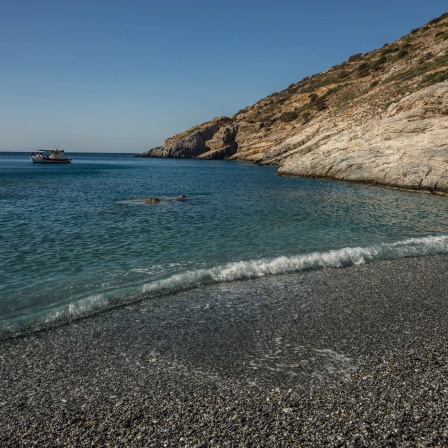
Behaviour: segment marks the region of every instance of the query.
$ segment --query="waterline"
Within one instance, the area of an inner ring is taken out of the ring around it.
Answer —
[[[377,261],[442,254],[448,253],[448,235],[417,237],[391,243],[386,243],[365,247],[350,247],[324,252],[315,252],[307,254],[287,257],[283,256],[270,259],[239,261],[205,269],[190,270],[169,276],[165,278],[137,286],[118,289],[91,295],[76,301],[48,310],[13,319],[6,319],[0,320],[0,338],[38,330],[54,324],[84,317],[96,313],[128,304],[168,295],[181,291],[219,283],[251,279],[259,277],[280,275],[325,268],[343,268]]]

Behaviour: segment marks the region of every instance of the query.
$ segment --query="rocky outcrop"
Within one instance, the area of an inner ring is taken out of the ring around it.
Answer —
[[[238,146],[235,141],[235,137],[237,133],[238,125],[233,124],[223,126],[213,135],[212,139],[205,142],[206,147],[210,149],[209,150],[197,157],[204,159],[225,159],[237,153]]]
[[[209,122],[204,123],[189,130],[166,140],[162,146],[158,146],[138,155],[138,157],[151,157],[174,158],[194,158],[211,150],[207,145],[206,142],[212,139],[221,128],[231,121],[228,117],[218,117]]]
[[[281,163],[278,174],[314,177],[324,177],[347,181],[360,182],[409,189],[421,189],[436,193],[441,192],[448,192],[448,81],[423,89],[390,105],[384,117],[370,120],[366,124],[347,129],[341,122],[334,129],[320,132],[318,128],[302,132],[287,140],[282,144],[266,152],[260,163]]]

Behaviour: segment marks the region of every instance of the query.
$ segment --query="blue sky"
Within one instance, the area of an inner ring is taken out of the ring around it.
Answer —
[[[140,152],[160,144],[167,138],[192,126],[221,115],[232,115],[242,108],[305,77],[324,70],[347,59],[351,54],[373,50],[397,39],[448,10],[447,0],[269,0],[0,0],[0,151],[27,151],[59,145],[70,152]]]

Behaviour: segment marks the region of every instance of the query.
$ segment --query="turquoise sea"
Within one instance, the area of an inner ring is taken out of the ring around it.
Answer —
[[[183,289],[199,287],[217,282],[232,282],[259,276],[275,275],[311,269],[341,267],[383,259],[448,252],[448,198],[324,180],[279,177],[275,175],[276,167],[261,167],[239,162],[133,158],[131,154],[67,154],[74,158],[70,165],[50,165],[32,164],[26,153],[0,153],[0,337],[31,330],[135,301],[146,300]],[[165,200],[149,205],[143,200],[154,195]],[[181,194],[187,195],[185,200],[174,199]]]

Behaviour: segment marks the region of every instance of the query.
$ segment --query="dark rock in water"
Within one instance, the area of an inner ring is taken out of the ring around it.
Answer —
[[[171,202],[181,200],[185,200],[187,199],[186,195],[182,194],[175,197],[161,198],[163,199],[161,199],[157,197],[149,197],[144,200],[145,203],[152,204],[163,202]]]
[[[150,203],[150,204],[162,202],[161,201],[159,198],[155,197],[148,197],[150,198],[145,199],[145,203]]]

